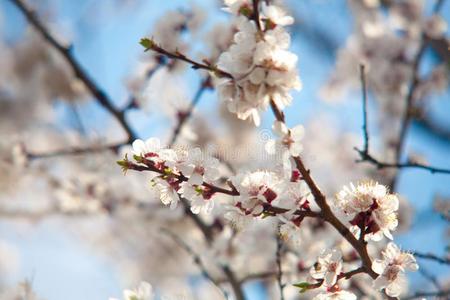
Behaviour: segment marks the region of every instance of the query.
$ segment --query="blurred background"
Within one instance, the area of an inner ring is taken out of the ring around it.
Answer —
[[[123,250],[114,243],[138,243],[132,232],[120,232],[120,225],[109,226],[113,218],[106,213],[82,214],[49,210],[47,186],[39,175],[43,168],[57,178],[73,175],[85,164],[92,167],[91,173],[95,174],[97,161],[68,162],[69,158],[62,158],[57,162],[47,158],[33,162],[35,170],[17,174],[15,167],[2,167],[0,177],[2,210],[0,214],[0,290],[6,290],[24,280],[29,280],[35,292],[44,299],[107,299],[111,296],[120,297],[123,288],[128,287],[136,268],[131,261],[123,262],[117,257],[132,256],[133,247]],[[293,105],[286,110],[288,125],[308,124],[305,141],[310,141],[312,147],[306,149],[305,156],[319,182],[331,187],[326,192],[332,196],[334,187],[358,179],[356,168],[362,168],[366,175],[376,171],[368,163],[352,164],[359,156],[352,148],[363,146],[361,103],[361,94],[357,83],[336,100],[324,100],[322,96],[335,67],[339,49],[347,45],[349,36],[355,31],[355,18],[347,1],[319,0],[291,0],[284,3],[297,21],[290,29],[292,36],[291,50],[299,56],[298,68],[303,85],[301,92],[295,92]],[[46,46],[29,26],[23,15],[9,0],[0,0],[0,104],[0,128],[3,150],[17,142],[38,153],[73,146],[97,144],[123,140],[124,135],[121,128],[89,94],[79,90],[71,83],[71,92],[51,88],[65,83],[62,74],[45,77],[45,68],[58,68],[59,60],[49,55],[54,64],[35,66],[41,49]],[[204,0],[191,1],[89,0],[70,1],[58,0],[30,1],[29,4],[60,41],[70,43],[75,57],[92,78],[110,97],[118,107],[127,106],[131,93],[136,93],[143,64],[148,62],[139,41],[142,37],[151,35],[160,20],[170,11],[189,11],[194,8],[201,15],[202,26],[183,38],[193,56],[200,57],[207,51],[208,32],[215,23],[228,22],[229,16],[221,10],[220,1]],[[403,248],[446,256],[448,223],[442,213],[448,212],[450,193],[450,175],[436,174],[417,169],[400,170],[396,191],[411,203],[405,210],[411,211],[409,230],[397,234],[396,240]],[[450,91],[446,83],[444,88],[427,96],[424,105],[428,122],[414,120],[408,132],[404,157],[412,156],[433,166],[450,169]],[[202,76],[196,71],[185,69],[173,78],[172,86],[164,86],[164,78],[159,78],[166,96],[144,90],[143,95],[154,99],[138,103],[142,109],[131,109],[126,118],[141,138],[154,136],[167,137],[173,129],[177,106],[182,107],[194,96]],[[380,112],[384,108],[371,92],[369,106],[369,124],[374,152],[383,156],[384,135]],[[194,113],[203,116],[206,127],[220,126],[221,115],[215,91],[207,90]],[[423,262],[424,273],[411,274],[412,287],[430,286],[428,275],[449,277],[449,267],[433,262]],[[105,167],[101,174],[112,186],[123,177],[113,155],[103,155],[101,165]],[[435,49],[429,47],[420,65],[420,72],[426,74],[444,60]],[[264,299],[260,284],[248,284],[245,289],[251,299]],[[349,163],[335,167],[337,172],[321,171],[324,163],[337,161]],[[268,111],[258,132],[269,129],[272,123],[272,115]],[[441,13],[444,20],[450,21],[450,1],[444,1]],[[139,198],[147,198],[148,189],[128,186]],[[19,92],[20,104],[6,100],[13,89]],[[434,1],[423,1],[425,15],[431,13]],[[123,234],[121,242],[112,242],[110,235]],[[50,92],[39,87],[44,79]],[[337,158],[322,152],[327,147]],[[51,181],[59,187],[65,183]]]

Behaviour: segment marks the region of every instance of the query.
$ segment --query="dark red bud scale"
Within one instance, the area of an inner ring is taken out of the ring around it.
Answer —
[[[263,195],[266,199],[268,203],[271,203],[275,198],[276,200],[277,195],[273,190],[268,188],[263,194]]]

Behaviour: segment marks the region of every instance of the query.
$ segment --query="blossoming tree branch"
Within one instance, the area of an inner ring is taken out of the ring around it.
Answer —
[[[372,260],[367,251],[368,241],[379,241],[385,236],[389,239],[393,239],[391,232],[396,229],[398,222],[396,212],[399,206],[397,196],[389,193],[385,187],[374,182],[361,182],[356,187],[352,184],[337,194],[333,202],[334,212],[300,158],[303,127],[299,125],[291,129],[286,126],[283,109],[291,103],[290,90],[301,86],[296,70],[297,56],[288,50],[290,38],[284,27],[293,23],[293,18],[285,14],[279,6],[262,3],[261,9],[258,1],[235,1],[229,3],[227,10],[238,18],[237,31],[229,48],[219,56],[218,64],[196,62],[178,51],[172,53],[162,48],[152,39],[142,38],[141,43],[146,49],[189,63],[195,69],[206,69],[217,78],[217,87],[220,100],[226,102],[229,110],[242,120],[251,119],[257,127],[260,123],[260,114],[270,106],[275,116],[273,130],[279,139],[270,141],[265,145],[269,154],[278,153],[283,159],[283,171],[265,170],[239,173],[226,181],[230,189],[224,190],[211,184],[220,176],[217,167],[219,163],[215,158],[203,157],[200,149],[178,151],[161,147],[158,140],[150,139],[145,142],[138,140],[133,143],[133,163],[126,159],[119,162],[125,172],[129,169],[156,173],[152,181],[161,194],[161,202],[174,208],[181,196],[190,200],[192,213],[209,212],[214,204],[215,193],[221,193],[235,197],[226,209],[226,215],[230,222],[241,225],[249,218],[276,217],[281,224],[280,235],[296,235],[296,231],[301,230],[301,223],[305,217],[319,218],[333,226],[349,243],[359,255],[361,267],[343,273],[342,255],[339,250],[331,249],[321,254],[309,273],[317,282],[304,282],[296,284],[302,292],[324,286],[328,292],[316,296],[317,299],[327,298],[356,299],[355,295],[340,288],[339,281],[364,272],[374,279],[374,286],[392,297],[400,296],[400,281],[404,280],[404,271],[416,271],[418,267],[413,256],[402,251],[392,242],[388,244],[382,259]],[[315,201],[319,211],[311,210],[310,201]],[[340,220],[335,213],[342,213],[346,216]],[[348,228],[344,222],[353,226]]]
[[[435,173],[449,174],[450,170],[411,159],[403,160],[407,131],[416,117],[415,112],[425,110],[423,101],[434,92],[445,89],[448,78],[448,55],[437,50],[444,66],[439,65],[421,79],[418,67],[427,47],[445,44],[445,21],[438,15],[444,1],[437,2],[430,17],[421,11],[420,1],[348,1],[355,16],[356,29],[345,46],[339,50],[336,68],[321,93],[326,99],[356,82],[360,87],[363,110],[363,149],[352,147],[342,136],[319,139],[323,132],[330,130],[318,116],[316,125],[304,124],[289,125],[288,111],[293,101],[292,93],[302,88],[296,56],[292,51],[290,27],[295,22],[281,1],[225,0],[222,8],[228,15],[228,21],[215,27],[208,35],[208,54],[198,59],[184,40],[186,34],[193,39],[203,20],[198,10],[171,12],[155,24],[153,33],[139,41],[145,50],[140,67],[129,83],[129,100],[122,106],[117,106],[92,78],[76,59],[71,48],[60,42],[22,0],[12,0],[60,61],[54,65],[68,75],[67,94],[74,97],[90,95],[123,129],[125,136],[119,140],[46,150],[34,150],[20,141],[13,147],[13,156],[7,161],[18,169],[36,165],[55,191],[57,202],[41,214],[53,213],[90,215],[104,213],[117,221],[116,233],[107,235],[112,245],[124,253],[133,252],[161,272],[151,275],[151,267],[135,267],[142,281],[137,287],[123,291],[124,300],[159,299],[160,292],[155,289],[166,267],[181,277],[192,278],[197,271],[207,284],[204,299],[246,299],[245,285],[254,279],[264,282],[269,299],[390,299],[430,297],[449,297],[450,289],[443,287],[432,276],[426,276],[437,288],[433,291],[408,292],[408,272],[422,271],[415,257],[450,265],[449,259],[435,254],[403,249],[396,243],[395,232],[407,226],[408,202],[396,192],[399,173],[406,168],[422,169]],[[177,81],[187,65],[200,74],[198,88],[188,103],[169,103],[167,115],[175,121],[167,138],[151,137],[141,140],[131,123],[127,113],[158,105],[147,98],[157,98],[160,103],[178,98],[182,83]],[[96,156],[109,167],[118,155],[117,163],[127,176],[115,178],[111,170],[85,160],[81,165],[73,159],[79,173],[65,182],[41,166],[47,160],[62,158],[68,164],[73,157]],[[211,90],[216,90],[219,111],[229,131],[211,128],[198,117],[196,109],[202,97]],[[380,106],[381,149],[375,155],[369,132],[369,90]],[[271,131],[255,137],[267,111],[271,111]],[[316,152],[324,173],[317,176],[307,157]],[[180,262],[164,265],[171,251],[178,257],[188,256],[193,263]],[[137,244],[123,242],[131,232],[140,237]],[[358,162],[368,162],[369,167],[356,164],[351,154],[355,149],[359,157]],[[386,20],[383,10],[387,10],[397,23]],[[391,24],[401,26],[405,33],[397,37],[398,29]],[[168,289],[180,289],[182,285],[174,284]],[[349,183],[336,185],[336,178]],[[153,197],[163,204],[147,201]]]

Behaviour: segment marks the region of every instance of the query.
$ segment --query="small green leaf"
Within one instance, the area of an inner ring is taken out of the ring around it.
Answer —
[[[251,7],[246,5],[244,6],[242,6],[239,10],[239,14],[243,15],[248,18],[251,18],[253,14],[253,11]]]
[[[142,163],[144,158],[142,156],[138,155],[133,155],[133,158],[136,162],[141,163]]]
[[[127,154],[126,154],[123,160],[120,160],[116,162],[119,166],[121,166],[123,172],[126,173],[129,168],[130,164],[130,162],[129,162]]]
[[[142,38],[140,41],[140,45],[142,45],[146,50],[151,49],[154,47],[155,43],[152,39],[146,38]]]
[[[268,211],[264,211],[262,214],[262,219],[264,219],[268,217],[273,217],[274,215],[274,214]]]
[[[306,282],[302,282],[298,283],[292,285],[300,289],[300,293],[304,293],[305,292],[309,289],[310,285],[310,283]]]

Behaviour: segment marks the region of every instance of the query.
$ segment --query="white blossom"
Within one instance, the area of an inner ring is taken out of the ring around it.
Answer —
[[[176,208],[179,201],[179,197],[178,192],[180,185],[178,181],[170,181],[172,180],[166,181],[160,178],[157,178],[153,179],[154,185],[158,191],[159,193],[161,202],[165,205],[169,205],[171,210]]]
[[[225,206],[226,212],[224,216],[226,220],[228,220],[233,227],[240,230],[247,227],[247,226],[253,222],[253,215],[249,214],[248,214],[243,210],[235,205]]]
[[[123,300],[151,300],[155,299],[155,297],[152,286],[149,283],[145,282],[141,282],[137,288],[138,289],[130,290],[124,290],[123,293]],[[116,300],[118,299],[112,298],[109,299],[112,300]]]
[[[273,23],[277,25],[283,26],[290,25],[294,23],[294,19],[290,16],[286,14],[286,13],[281,7],[274,5],[267,5],[264,1],[262,4],[262,14]]]
[[[337,281],[337,276],[341,273],[342,269],[342,255],[337,249],[330,250],[329,249],[319,256],[317,261],[314,265],[310,270],[310,275],[315,279],[323,279],[325,287],[332,287]]]
[[[236,197],[236,206],[240,209],[247,215],[259,216],[264,210],[264,205],[269,204],[276,199],[281,191],[280,189],[282,182],[278,175],[272,172],[264,171],[255,171],[257,172],[239,174],[233,178],[232,182],[240,194],[240,195]]]
[[[291,241],[295,244],[293,245],[298,245],[301,241],[301,231],[300,233],[301,228],[295,225],[294,223],[284,219],[284,223],[279,227],[279,232],[280,236],[282,239]]]
[[[224,0],[224,4],[227,6],[223,9],[235,15],[239,15],[242,11],[243,8],[250,10],[252,10],[252,0]]]
[[[322,293],[317,295],[312,299],[314,300],[355,300],[358,298],[353,293],[343,290],[338,290],[340,291]]]
[[[211,212],[214,206],[213,198],[211,198],[212,194],[208,193],[208,189],[206,187],[197,185],[193,185],[188,182],[182,182],[179,192],[182,196],[190,201],[191,210],[194,214],[198,214],[202,211],[207,214]]]
[[[280,139],[274,140],[272,139],[267,142],[265,146],[266,151],[270,154],[275,154],[277,150],[282,152],[283,160],[289,159],[289,156],[297,156],[302,152],[303,148],[301,141],[304,136],[304,128],[302,125],[298,125],[292,128],[293,129],[288,129],[284,123],[279,121],[275,121],[272,128],[279,138]]]
[[[149,139],[145,141],[138,139],[133,142],[132,146],[133,150],[133,154],[141,156],[145,156],[149,154],[156,154],[160,151],[161,147],[160,140],[156,138],[149,138]]]
[[[195,148],[187,152],[187,157],[185,161],[177,165],[179,169],[183,174],[185,176],[189,177],[188,183],[195,185],[201,185],[204,181],[210,183],[218,179],[220,175],[218,168],[219,168],[219,163],[218,159],[204,155],[199,148]]]
[[[380,290],[385,288],[386,294],[392,297],[398,297],[401,293],[406,284],[407,278],[406,280],[405,271],[417,271],[419,267],[413,255],[409,253],[403,252],[399,249],[399,247],[392,242],[390,242],[382,253],[383,259],[374,260],[372,264],[372,268],[374,272],[380,275],[374,282],[374,287]]]
[[[282,208],[287,209],[292,212],[299,208],[308,207],[309,202],[312,200],[312,196],[308,186],[304,181],[298,180],[300,181],[283,183],[283,192],[274,200],[273,204],[278,207]]]
[[[360,183],[355,186],[351,183],[349,187],[345,186],[336,196],[335,202],[335,206],[342,211],[353,218],[350,222],[352,225],[359,226],[363,224],[366,228],[367,237],[373,240],[378,241],[382,238],[383,234],[390,239],[393,239],[391,232],[396,229],[398,225],[397,212],[399,205],[399,201],[396,195],[389,193],[386,187],[375,182],[370,181]]]

